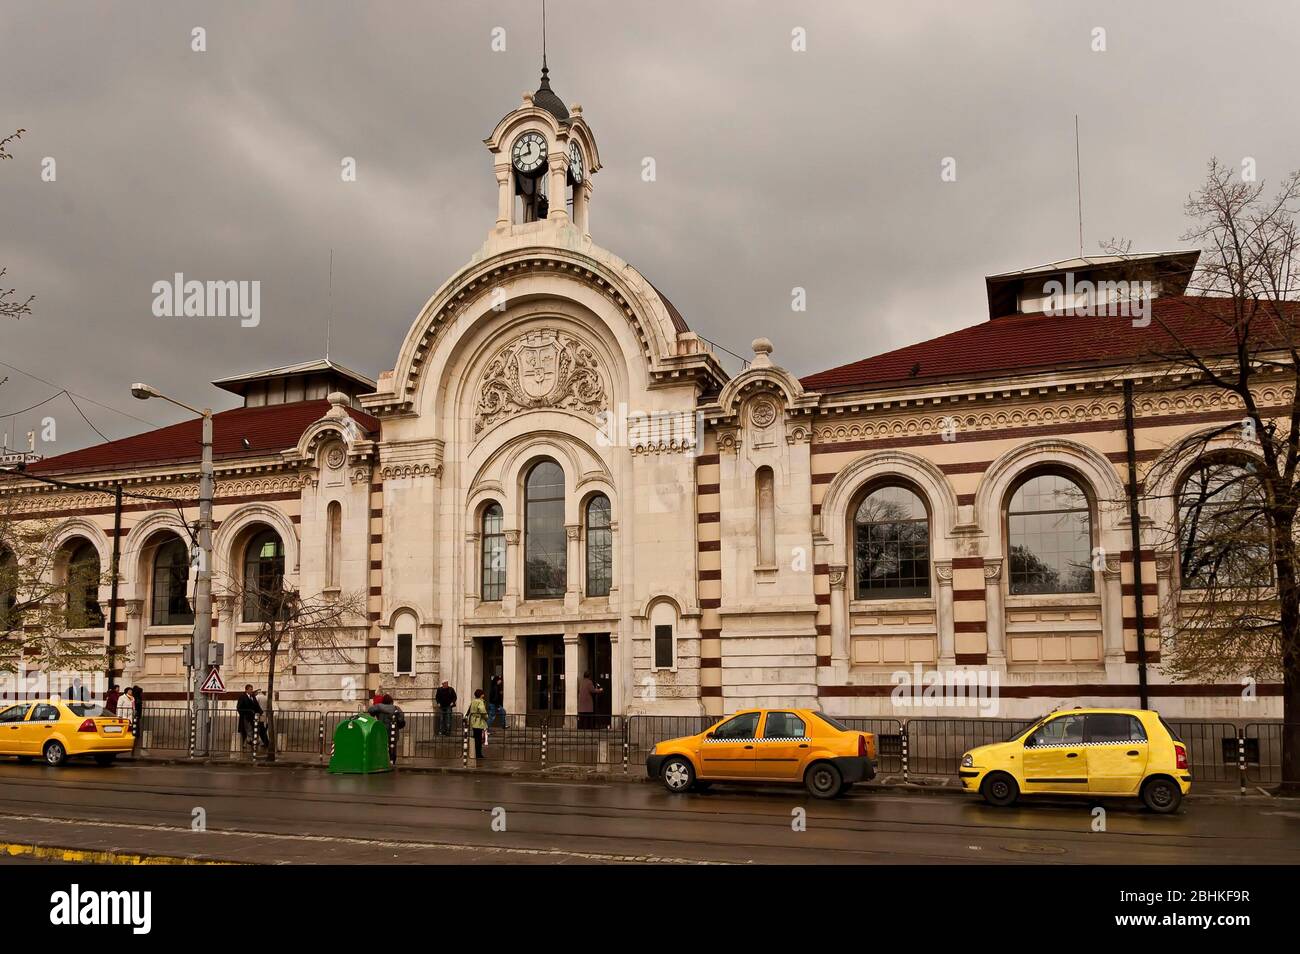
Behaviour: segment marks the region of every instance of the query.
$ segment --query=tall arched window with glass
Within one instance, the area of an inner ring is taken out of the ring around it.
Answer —
[[[1264,493],[1253,465],[1232,459],[1218,459],[1203,463],[1192,469],[1182,483],[1179,494],[1178,525],[1180,576],[1181,587],[1190,590],[1218,590],[1225,598],[1234,595],[1223,591],[1267,588],[1273,584],[1273,571]],[[1247,599],[1261,595],[1238,592],[1236,596]]]
[[[586,595],[590,597],[608,597],[612,584],[612,548],[611,507],[608,498],[602,494],[598,494],[589,499],[586,510]]]
[[[72,550],[69,557],[67,576],[67,624],[70,629],[86,629],[103,627],[104,617],[99,603],[98,594],[101,575],[101,566],[98,551],[89,541],[83,541]]]
[[[1039,473],[1021,481],[1012,494],[1007,511],[1009,590],[1012,594],[1090,593],[1094,591],[1091,519],[1088,498],[1078,484],[1062,474]]]
[[[886,485],[874,489],[863,498],[855,513],[853,530],[854,542],[856,595],[858,599],[916,598],[930,596],[929,518],[924,503],[914,491],[901,485]]]
[[[332,588],[341,587],[342,540],[342,515],[341,504],[337,501],[331,501],[327,508],[326,573],[326,586]]]
[[[497,502],[491,502],[483,509],[481,521],[481,561],[480,596],[483,601],[500,601],[504,595],[506,579],[506,546],[502,508]]]
[[[284,547],[279,535],[274,530],[266,529],[253,536],[245,550],[244,561],[244,599],[243,622],[264,622],[271,618],[275,608],[281,605],[285,567]]]
[[[563,598],[567,586],[567,540],[564,522],[564,473],[554,460],[544,459],[533,466],[528,475],[525,486],[525,597],[531,599]]]
[[[158,546],[154,558],[152,584],[152,623],[157,626],[190,625],[194,623],[194,613],[187,597],[187,591],[190,563],[190,552],[186,542],[178,537],[173,536]]]

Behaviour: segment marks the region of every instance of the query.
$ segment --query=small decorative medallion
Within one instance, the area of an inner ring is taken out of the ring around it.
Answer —
[[[326,463],[329,468],[333,470],[337,470],[344,466],[346,459],[346,454],[344,448],[338,444],[334,444],[328,450],[326,456]]]
[[[751,407],[749,416],[752,424],[757,427],[762,428],[769,427],[777,418],[777,409],[775,404],[769,400],[763,399],[754,402]]]

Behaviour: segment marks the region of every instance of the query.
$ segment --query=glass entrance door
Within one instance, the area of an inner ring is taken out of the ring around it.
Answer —
[[[562,719],[565,708],[565,664],[563,636],[528,637],[528,674],[527,707],[529,725],[538,725],[552,716]]]
[[[612,655],[609,634],[584,634],[582,638],[584,645],[584,669],[591,672],[592,679],[602,691],[593,695],[593,711],[588,722],[592,728],[609,727],[612,708]]]

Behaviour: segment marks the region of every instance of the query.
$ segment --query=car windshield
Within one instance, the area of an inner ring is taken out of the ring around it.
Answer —
[[[850,731],[847,726],[827,714],[819,712],[812,713],[820,720],[839,731]]]
[[[1024,729],[1014,734],[1008,741],[1018,741],[1026,737],[1046,721],[1052,713],[1048,713],[1036,719]]]
[[[79,717],[98,717],[110,716],[114,715],[100,706],[92,703],[72,702],[66,704],[68,709],[75,715]]]

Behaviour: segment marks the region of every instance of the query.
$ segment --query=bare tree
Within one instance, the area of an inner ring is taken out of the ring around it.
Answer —
[[[345,641],[365,623],[366,599],[362,593],[324,593],[308,596],[289,586],[279,576],[266,581],[231,580],[226,590],[243,610],[244,617],[259,620],[257,632],[237,648],[256,668],[266,667],[267,695],[265,714],[269,737],[268,760],[276,758],[275,693],[277,675],[282,668],[307,659],[355,663],[345,649]]]
[[[30,303],[35,300],[35,296],[28,296],[24,301],[16,296],[16,291],[12,288],[6,289],[0,284],[0,319],[5,318],[19,319],[31,313]],[[0,140],[0,161],[12,159],[12,155],[8,150],[8,146],[20,139],[26,129],[18,129],[13,133]],[[6,268],[0,267],[0,281],[6,273]]]
[[[1194,461],[1177,491],[1175,524],[1167,530],[1179,561],[1179,590],[1169,611],[1176,623],[1165,669],[1178,679],[1281,679],[1283,698],[1282,790],[1300,792],[1300,555],[1295,542],[1300,498],[1300,313],[1295,281],[1300,247],[1300,172],[1289,175],[1274,194],[1266,194],[1263,182],[1241,181],[1230,168],[1211,160],[1204,184],[1188,200],[1186,211],[1195,223],[1183,238],[1200,246],[1203,252],[1180,314],[1153,309],[1152,348],[1144,357],[1174,370],[1155,387],[1218,393],[1225,407],[1240,409],[1241,418],[1194,436],[1177,456],[1176,467]],[[1259,391],[1267,383],[1291,392],[1284,406],[1262,404]],[[1145,478],[1147,488],[1160,484],[1163,475],[1154,470]]]
[[[0,672],[17,673],[38,670],[49,672],[103,671],[105,667],[105,640],[89,636],[86,631],[103,627],[103,617],[98,605],[98,588],[104,576],[97,562],[68,563],[67,554],[50,545],[56,523],[45,519],[31,519],[21,512],[13,496],[0,496]],[[117,654],[124,658],[124,649]]]

